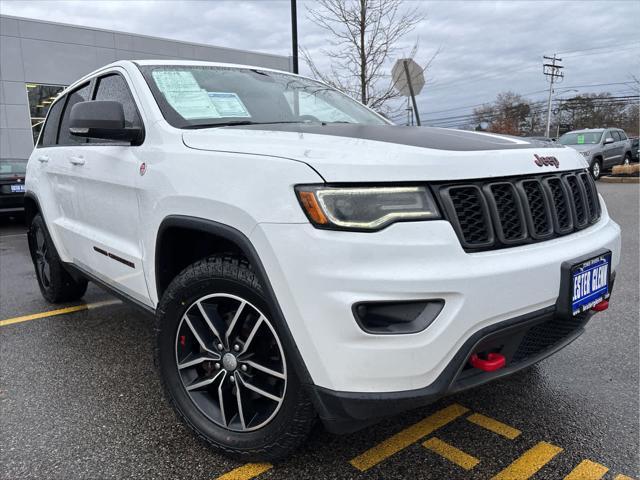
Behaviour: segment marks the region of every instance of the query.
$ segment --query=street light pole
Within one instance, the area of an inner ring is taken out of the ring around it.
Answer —
[[[292,37],[292,51],[293,55],[292,59],[293,65],[293,73],[297,74],[299,73],[298,50],[298,44],[297,21],[297,0],[291,0],[291,15]]]

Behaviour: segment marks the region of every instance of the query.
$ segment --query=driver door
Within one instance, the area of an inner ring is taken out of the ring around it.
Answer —
[[[74,148],[73,154],[79,180],[76,185],[77,203],[77,220],[79,235],[75,261],[79,266],[98,278],[144,304],[151,304],[142,268],[143,247],[139,230],[138,189],[138,180],[140,173],[139,147],[124,141],[90,138],[87,143]],[[133,96],[127,82],[126,73],[123,69],[114,69],[95,78],[91,100],[106,100],[117,101],[123,105],[126,126],[143,126],[142,119]]]
[[[613,139],[613,142],[603,146],[604,168],[609,168],[620,163],[621,158],[622,154],[622,142],[618,133],[618,132],[611,130],[607,130],[604,135],[603,143],[609,138]]]

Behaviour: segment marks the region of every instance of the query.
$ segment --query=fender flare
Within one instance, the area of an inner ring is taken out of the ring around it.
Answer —
[[[245,234],[231,226],[203,218],[183,215],[169,215],[162,220],[156,236],[155,255],[154,261],[156,281],[156,291],[158,287],[157,277],[160,270],[160,261],[161,239],[164,232],[170,228],[185,228],[215,235],[233,243],[238,246],[254,268],[264,288],[266,298],[272,308],[272,313],[282,332],[283,340],[292,358],[292,364],[302,385],[307,386],[313,386],[313,382],[306,366],[289,328],[263,264],[254,246]],[[315,402],[314,395],[310,395]],[[158,299],[161,293],[158,291]]]

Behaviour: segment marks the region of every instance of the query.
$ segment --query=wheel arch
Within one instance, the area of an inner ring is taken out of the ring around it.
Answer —
[[[173,236],[176,232],[191,232],[196,235],[205,235],[207,239],[213,239],[218,242],[218,247],[233,248],[232,253],[240,254],[248,260],[263,286],[266,298],[272,309],[272,314],[281,329],[283,340],[293,360],[292,365],[298,377],[303,385],[313,385],[310,375],[289,328],[263,264],[254,246],[246,235],[234,227],[207,219],[197,217],[178,215],[169,215],[161,223],[157,233],[154,259],[156,288],[159,300],[173,277],[172,273],[177,269],[166,262],[166,253],[171,251],[171,246],[175,244],[176,240],[185,237]],[[220,252],[225,251],[217,248]]]
[[[35,194],[31,192],[26,192],[24,198],[25,220],[25,226],[29,227],[33,219],[38,213],[42,214],[39,202]]]

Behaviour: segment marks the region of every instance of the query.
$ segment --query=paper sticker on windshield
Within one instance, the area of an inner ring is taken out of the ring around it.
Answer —
[[[200,90],[196,91],[168,91],[164,92],[165,97],[169,103],[180,115],[186,119],[211,118],[220,118],[221,116],[215,108],[205,90]]]
[[[199,91],[201,89],[191,71],[171,70],[153,70],[152,75],[160,91],[164,93],[170,91]]]
[[[583,135],[578,135],[577,138],[577,144],[584,144],[585,142],[585,136]]]
[[[215,108],[221,117],[239,117],[250,118],[251,116],[244,104],[236,93],[228,92],[208,92],[208,95]]]
[[[155,70],[152,75],[159,89],[164,95],[167,101],[180,115],[186,119],[209,118],[220,118],[220,116],[205,90],[201,89],[194,76],[190,71],[171,70]]]

